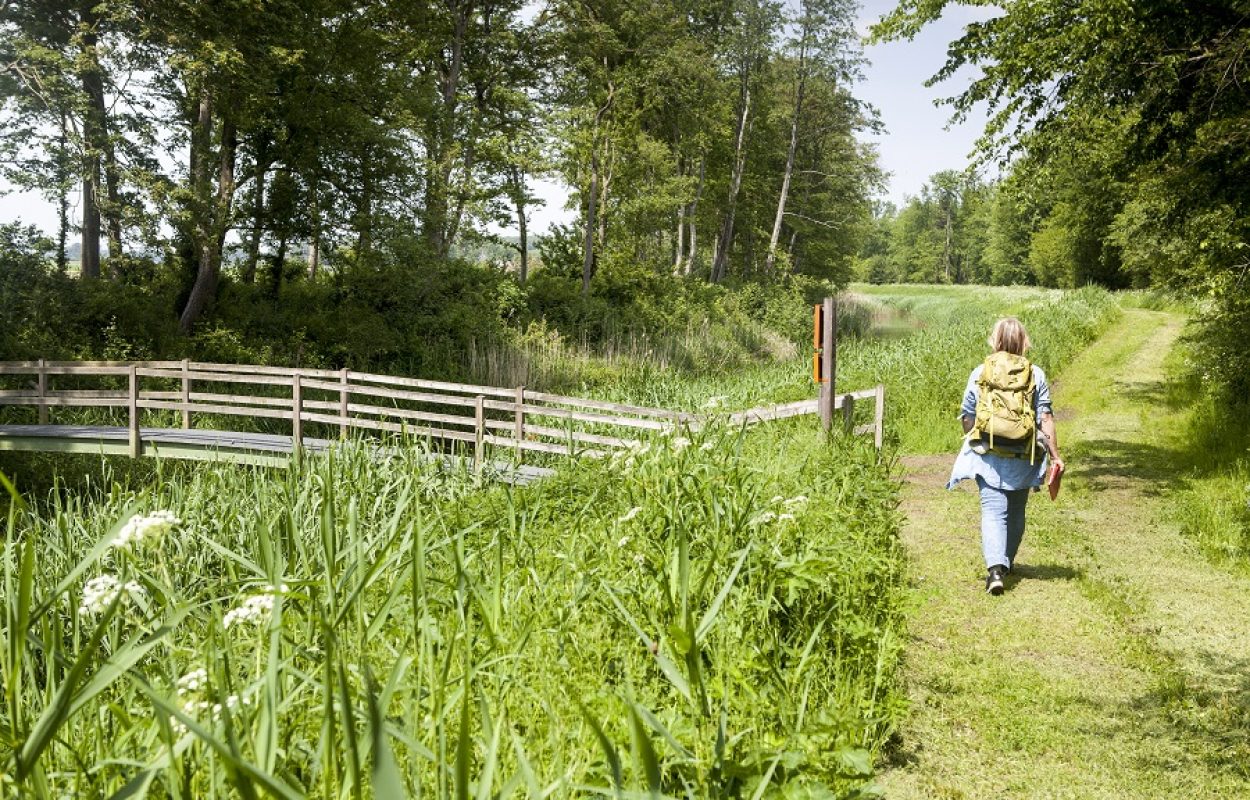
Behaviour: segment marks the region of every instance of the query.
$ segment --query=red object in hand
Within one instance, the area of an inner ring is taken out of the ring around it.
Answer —
[[[1050,498],[1054,501],[1059,493],[1063,471],[1061,464],[1057,462],[1053,462],[1048,472],[1046,479],[1046,484],[1049,490]]]

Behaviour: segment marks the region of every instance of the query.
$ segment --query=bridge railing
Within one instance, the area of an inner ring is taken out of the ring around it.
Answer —
[[[143,412],[176,412],[182,428],[191,429],[194,415],[206,414],[288,422],[293,445],[303,445],[309,432],[346,437],[352,431],[391,432],[455,442],[472,448],[475,460],[481,461],[486,445],[513,449],[519,457],[526,452],[572,455],[603,455],[612,450],[634,446],[646,432],[700,428],[706,417],[691,413],[538,392],[523,387],[492,387],[359,372],[179,361],[133,361],[56,362],[56,361],[0,362],[0,375],[34,378],[15,388],[0,388],[0,405],[35,406],[41,426],[49,424],[51,408],[126,408],[132,456],[142,452]],[[872,433],[880,447],[884,410],[884,389],[877,387],[838,397],[848,431],[858,434]],[[729,416],[731,422],[745,425],[818,412],[815,400],[746,410]],[[856,426],[853,417],[856,400],[876,399],[872,423]],[[75,388],[54,388],[52,384],[72,378]],[[104,388],[82,388],[83,381],[113,384]]]

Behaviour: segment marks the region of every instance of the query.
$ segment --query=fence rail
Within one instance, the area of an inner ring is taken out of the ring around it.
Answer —
[[[191,430],[194,414],[237,416],[290,422],[290,449],[304,447],[306,426],[319,425],[345,438],[352,431],[407,433],[472,446],[475,464],[482,461],[486,445],[514,450],[518,461],[525,452],[570,455],[601,455],[637,444],[639,435],[685,427],[695,431],[708,421],[704,415],[566,396],[513,387],[491,387],[340,370],[324,370],[177,361],[108,361],[70,362],[42,361],[0,362],[0,376],[25,376],[35,379],[18,388],[0,388],[0,406],[36,406],[40,425],[49,425],[50,410],[71,407],[127,409],[130,455],[143,454],[145,429],[139,424],[145,412],[178,412],[181,430]],[[834,406],[842,411],[845,430],[856,435],[872,433],[878,449],[882,443],[885,389],[879,386],[838,396]],[[732,424],[748,425],[819,413],[817,399],[739,411],[728,416]],[[115,383],[107,388],[51,388],[54,377],[57,382],[92,380]],[[857,402],[875,400],[871,423],[854,425]]]

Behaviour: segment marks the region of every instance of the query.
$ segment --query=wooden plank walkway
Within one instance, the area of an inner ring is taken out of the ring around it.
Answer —
[[[293,438],[285,435],[194,429],[140,428],[141,455],[150,457],[239,463],[275,467],[287,467],[293,451]],[[127,455],[131,454],[130,429],[125,427],[68,425],[0,425],[0,450],[78,453],[108,455]],[[501,481],[514,485],[525,485],[554,473],[552,469],[497,460],[485,463],[486,470]],[[429,458],[442,460],[448,469],[473,470],[472,460],[449,454],[430,453]],[[324,453],[337,443],[333,440],[304,437],[301,446],[306,453]],[[398,448],[375,446],[370,449],[380,458],[388,458],[398,454]]]

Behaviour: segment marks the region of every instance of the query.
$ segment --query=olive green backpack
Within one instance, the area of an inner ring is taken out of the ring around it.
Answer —
[[[968,437],[974,443],[980,443],[996,454],[1024,457],[1026,453],[1031,463],[1035,460],[1037,425],[1034,408],[1034,376],[1031,362],[1023,356],[1000,351],[986,357],[978,382],[978,396],[975,421]]]

